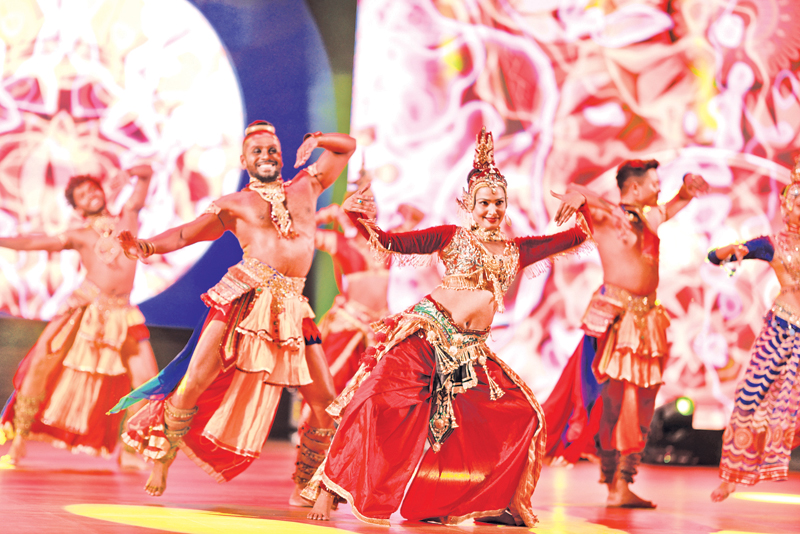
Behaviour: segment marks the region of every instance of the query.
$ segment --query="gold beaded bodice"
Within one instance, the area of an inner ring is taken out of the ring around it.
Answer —
[[[775,254],[794,284],[790,287],[784,287],[780,293],[794,293],[800,291],[800,235],[794,233],[783,232],[773,237],[775,244]]]
[[[492,292],[500,312],[504,311],[503,298],[517,273],[519,266],[519,249],[513,240],[505,240],[505,248],[502,254],[493,254],[469,231],[463,228],[459,228],[448,245],[438,253],[446,269],[445,274],[439,287],[456,290],[480,289]]]

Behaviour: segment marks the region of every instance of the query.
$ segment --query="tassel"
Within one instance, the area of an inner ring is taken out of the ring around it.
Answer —
[[[487,376],[487,381],[489,385],[490,389],[490,399],[493,401],[498,399],[502,397],[505,393],[493,379],[490,375],[487,367],[485,358],[481,358],[479,362]]]

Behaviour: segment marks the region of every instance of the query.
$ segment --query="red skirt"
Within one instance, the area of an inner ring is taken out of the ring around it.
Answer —
[[[459,425],[445,441],[438,453],[424,448],[431,414],[431,391],[435,362],[434,347],[419,335],[411,335],[386,353],[357,391],[342,415],[342,420],[329,452],[323,476],[326,487],[348,499],[357,518],[370,523],[387,524],[389,516],[402,505],[401,514],[408,519],[444,518],[446,523],[453,524],[471,518],[497,515],[507,509],[531,526],[536,520],[530,509],[530,499],[539,474],[545,434],[540,410],[528,388],[501,362],[488,360],[486,365],[492,378],[506,394],[493,402],[485,371],[477,365],[478,385],[455,397],[452,404]]]
[[[594,338],[585,335],[570,358],[552,392],[542,406],[545,416],[548,431],[546,449],[546,458],[553,459],[562,457],[570,463],[577,463],[583,455],[597,456],[594,437],[598,433],[603,412],[601,385],[595,380],[591,367],[596,352]]]

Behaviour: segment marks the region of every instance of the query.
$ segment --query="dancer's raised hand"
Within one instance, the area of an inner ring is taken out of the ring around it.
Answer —
[[[562,201],[555,215],[555,223],[559,226],[568,221],[571,216],[586,202],[586,197],[581,193],[573,191],[569,191],[563,194],[556,193],[551,190],[551,195]]]
[[[352,195],[343,202],[342,207],[346,212],[353,212],[362,214],[368,218],[373,219],[377,216],[377,208],[374,201],[374,196],[369,185],[366,185],[359,189]]]

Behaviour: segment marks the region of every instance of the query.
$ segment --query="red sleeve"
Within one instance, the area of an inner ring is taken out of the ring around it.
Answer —
[[[382,230],[369,219],[360,219],[358,213],[348,213],[349,217],[355,222],[359,232],[373,243],[377,241],[381,248],[390,253],[407,254],[431,254],[444,248],[449,244],[458,227],[452,225],[440,226],[419,230],[398,233],[386,232]]]
[[[368,239],[370,238],[370,235],[366,228],[361,224],[362,216],[360,213],[344,211],[361,235]]]
[[[579,213],[582,217],[584,222],[585,222],[589,232],[589,236],[593,235],[594,231],[591,215],[590,209],[587,202],[584,203],[579,209],[576,215],[576,220],[579,225],[580,223],[580,218],[578,215]]]
[[[551,235],[522,237],[514,239],[520,250],[520,269],[549,257],[578,247],[591,237],[592,226],[586,203],[584,203],[578,211],[577,224],[572,229]]]

